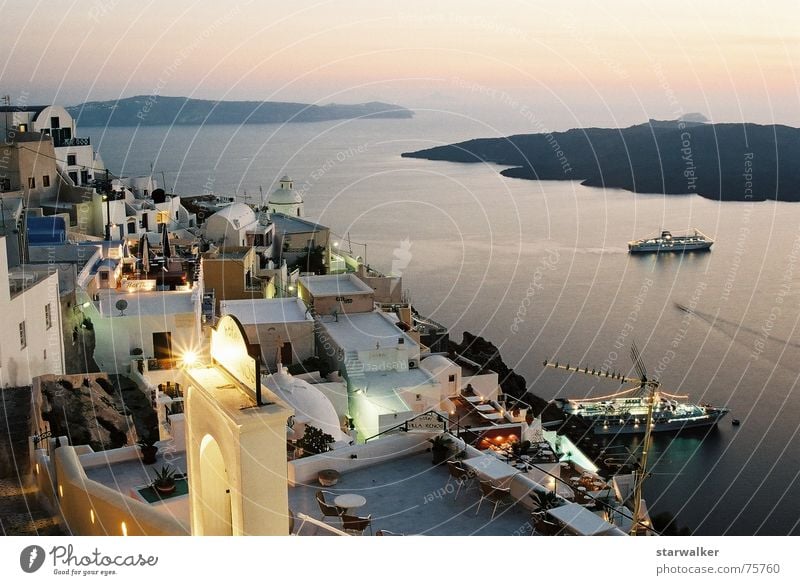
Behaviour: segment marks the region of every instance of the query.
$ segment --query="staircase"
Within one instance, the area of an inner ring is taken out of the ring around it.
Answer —
[[[31,387],[1,389],[0,394],[0,535],[57,535],[62,534],[56,519],[39,504],[35,486],[25,485],[24,479],[30,472],[28,441],[30,429]]]
[[[356,351],[346,351],[344,361],[347,381],[356,386],[364,380],[364,372],[365,370],[363,362],[359,359]]]

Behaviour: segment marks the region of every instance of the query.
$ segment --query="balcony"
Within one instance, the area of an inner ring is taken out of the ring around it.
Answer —
[[[90,146],[90,137],[78,137],[64,138],[57,136],[53,136],[54,147],[69,147],[86,146]]]

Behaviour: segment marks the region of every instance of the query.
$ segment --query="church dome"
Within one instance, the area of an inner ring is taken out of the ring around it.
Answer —
[[[279,182],[279,187],[273,191],[268,200],[268,204],[273,205],[293,205],[303,203],[302,197],[298,192],[294,190],[293,181],[289,176],[283,176]]]

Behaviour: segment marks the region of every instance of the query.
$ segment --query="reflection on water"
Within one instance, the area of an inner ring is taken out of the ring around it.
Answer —
[[[371,265],[389,272],[395,250],[402,248],[411,255],[402,280],[417,308],[451,327],[456,338],[465,330],[487,337],[500,347],[506,362],[526,377],[532,391],[546,398],[605,394],[617,388],[604,380],[543,370],[541,363],[545,358],[628,371],[628,347],[635,338],[650,372],[657,372],[666,392],[689,394],[691,401],[730,407],[732,413],[710,432],[676,437],[656,436],[652,470],[645,492],[651,511],[670,511],[699,534],[796,534],[800,442],[797,437],[800,403],[796,387],[800,358],[797,330],[800,313],[793,242],[800,236],[796,205],[785,203],[719,203],[692,196],[635,195],[623,191],[584,188],[577,182],[538,182],[504,179],[493,165],[434,162],[399,158],[400,152],[493,133],[476,122],[423,113],[412,120],[381,120],[276,126],[142,128],[137,131],[117,127],[91,134],[110,169],[135,174],[149,172],[151,160],[182,193],[207,191],[253,195],[271,190],[277,177],[288,172],[303,189],[307,214],[332,228],[335,233],[366,244]],[[680,231],[696,226],[717,241],[710,252],[681,255],[627,255],[626,242],[666,229]],[[541,262],[556,255],[558,260],[542,272]],[[742,420],[742,427],[730,426],[732,417]],[[676,305],[692,307],[691,315]]]

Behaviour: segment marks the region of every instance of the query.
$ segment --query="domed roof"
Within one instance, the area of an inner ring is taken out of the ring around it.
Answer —
[[[435,375],[447,370],[459,367],[446,357],[439,355],[432,355],[427,357],[420,362],[420,367],[421,367]]]
[[[241,228],[250,225],[256,221],[256,216],[252,209],[248,206],[242,203],[234,203],[213,214],[207,221],[215,223],[225,220],[236,228]]]
[[[335,441],[348,440],[348,436],[341,430],[339,418],[330,400],[319,390],[307,382],[288,374],[285,369],[267,378],[267,386],[280,398],[290,405],[295,411],[295,420],[318,428],[333,437]]]
[[[285,175],[280,180],[278,188],[273,191],[269,198],[268,203],[275,205],[291,205],[303,203],[301,195],[293,189],[293,182],[291,178]]]

